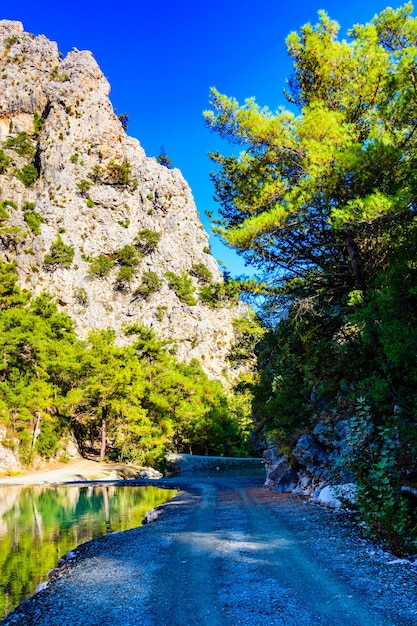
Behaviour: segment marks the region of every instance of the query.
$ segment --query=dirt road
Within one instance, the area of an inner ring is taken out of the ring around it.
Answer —
[[[302,498],[273,494],[261,486],[261,479],[206,479],[184,485],[184,491],[162,507],[162,514],[154,524],[123,533],[113,534],[79,548],[80,559],[68,574],[22,605],[5,619],[4,625],[47,626],[54,624],[77,626],[178,626],[182,625],[229,626],[245,625],[300,626],[401,626],[417,624],[416,567],[396,564],[374,553],[345,517],[306,503]]]

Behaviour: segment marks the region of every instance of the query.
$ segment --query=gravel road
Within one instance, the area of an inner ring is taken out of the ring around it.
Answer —
[[[398,560],[361,537],[360,531],[343,512],[336,513],[308,503],[299,496],[277,494],[263,487],[261,478],[240,478],[163,481],[171,487],[173,482],[183,490],[173,499],[159,508],[163,512],[155,523],[123,533],[115,533],[81,546],[76,551],[78,558],[69,572],[21,605],[0,623],[6,626],[172,626],[188,625],[223,626],[326,626],[343,624],[347,626],[394,626],[417,625],[417,566]]]

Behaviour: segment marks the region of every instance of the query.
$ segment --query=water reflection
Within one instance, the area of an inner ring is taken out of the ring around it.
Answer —
[[[96,485],[81,487],[0,487],[0,620],[24,599],[33,594],[39,582],[47,579],[47,572],[56,566],[58,559],[76,546],[106,533],[125,530],[139,526],[146,512],[172,497],[177,492],[153,487],[119,487],[112,485]]]

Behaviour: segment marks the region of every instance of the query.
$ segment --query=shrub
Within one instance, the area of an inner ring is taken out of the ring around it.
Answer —
[[[9,214],[5,207],[5,203],[4,202],[0,202],[0,223],[5,222],[10,218]]]
[[[140,285],[135,289],[134,294],[136,296],[146,298],[150,296],[153,293],[157,292],[162,286],[162,281],[155,272],[151,271],[144,273],[142,277],[142,281]]]
[[[13,45],[19,41],[19,37],[14,35],[15,36],[11,36],[4,39],[4,44],[6,49],[9,50]]]
[[[24,156],[33,157],[35,153],[35,148],[31,139],[26,132],[21,131],[14,137],[10,137],[5,141],[4,146],[12,149],[20,156]]]
[[[156,319],[160,322],[162,322],[167,311],[167,306],[163,305],[159,305],[156,309]]]
[[[211,282],[213,277],[212,272],[202,263],[196,263],[198,264],[193,264],[191,269],[190,274],[196,277],[201,283],[207,284]]]
[[[88,274],[92,276],[96,276],[103,277],[108,276],[114,265],[115,261],[111,258],[102,254],[94,258],[89,261],[90,265],[88,270]]]
[[[213,308],[220,307],[222,304],[223,295],[222,284],[220,283],[211,283],[202,287],[199,293],[199,300],[204,304]]]
[[[91,170],[88,175],[88,176],[93,182],[98,183],[103,177],[103,169],[100,165],[95,165]]]
[[[165,150],[164,146],[161,146],[160,153],[156,159],[159,164],[164,166],[168,168],[168,169],[172,169],[173,167],[173,163],[171,159],[168,156]]]
[[[127,265],[122,265],[119,270],[117,276],[117,280],[120,285],[122,285],[126,283],[130,283],[132,281],[136,274],[136,268],[135,266]]]
[[[84,179],[82,179],[77,185],[78,189],[79,189],[82,196],[85,196],[92,185],[92,183],[91,182]]]
[[[191,278],[186,270],[184,269],[179,276],[172,272],[166,272],[165,277],[168,279],[170,287],[174,290],[177,296],[181,301],[190,306],[193,306],[197,304],[197,302],[193,295],[195,291],[195,287]]]
[[[128,130],[128,124],[129,118],[128,114],[124,113],[120,114],[119,113],[118,117],[122,125],[122,127],[124,130]]]
[[[365,524],[366,531],[371,536],[384,540],[391,550],[401,554],[404,550],[415,549],[409,542],[411,517],[407,501],[401,492],[401,479],[398,458],[401,453],[401,448],[396,426],[376,425],[370,407],[366,403],[364,398],[358,398],[355,412],[349,419],[349,429],[346,435],[346,443],[336,469],[348,469],[354,476],[357,488],[357,501],[355,506],[359,516]]]
[[[38,172],[36,168],[33,164],[26,164],[23,168],[19,169],[15,169],[14,174],[25,186],[25,187],[29,187],[33,186],[34,182],[38,177]]]
[[[44,221],[43,217],[35,211],[31,210],[29,211],[25,211],[23,216],[25,221],[33,233],[36,235],[40,234],[41,230],[40,231],[40,226]]]
[[[7,169],[10,163],[10,159],[5,153],[3,150],[0,150],[0,174],[4,173]]]
[[[33,117],[34,131],[33,136],[34,138],[38,138],[43,128],[45,122],[41,115],[40,115],[35,109]]]
[[[112,160],[108,163],[107,168],[107,173],[109,180],[110,184],[118,185],[123,186],[137,186],[137,179],[130,179],[130,173],[132,167],[128,159],[124,159],[122,163],[120,164]]]
[[[135,239],[135,244],[144,254],[148,254],[154,251],[158,245],[161,237],[161,233],[159,232],[148,229],[145,229],[140,231]]]
[[[139,264],[143,256],[133,244],[128,244],[116,252],[116,259],[119,264],[125,266],[137,267]]]
[[[50,74],[51,78],[51,79],[60,82],[65,82],[70,80],[69,74],[65,73],[60,73],[59,71],[59,67],[55,65]]]
[[[84,306],[88,305],[89,301],[87,291],[82,287],[75,287],[73,291],[74,298],[79,304]]]
[[[233,281],[229,281],[224,283],[210,283],[203,286],[199,293],[199,298],[202,303],[213,308],[221,307],[228,303],[238,301],[238,291],[237,284]]]
[[[71,246],[64,243],[60,235],[58,235],[56,241],[52,243],[51,247],[50,254],[46,255],[44,261],[45,265],[49,265],[50,266],[58,264],[68,268],[71,266],[74,256],[74,248]]]

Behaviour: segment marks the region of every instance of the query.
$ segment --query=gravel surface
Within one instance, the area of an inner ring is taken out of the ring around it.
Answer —
[[[182,490],[174,499],[159,507],[161,514],[156,522],[127,532],[112,534],[80,546],[76,551],[77,559],[67,573],[21,605],[2,621],[2,625],[37,626],[142,626],[217,625],[328,626],[342,623],[346,626],[394,626],[417,625],[417,566],[392,556],[362,537],[359,527],[351,521],[346,513],[332,511],[310,504],[300,496],[274,493],[263,487],[261,478],[211,479],[189,482],[178,480],[159,483],[180,486]]]

